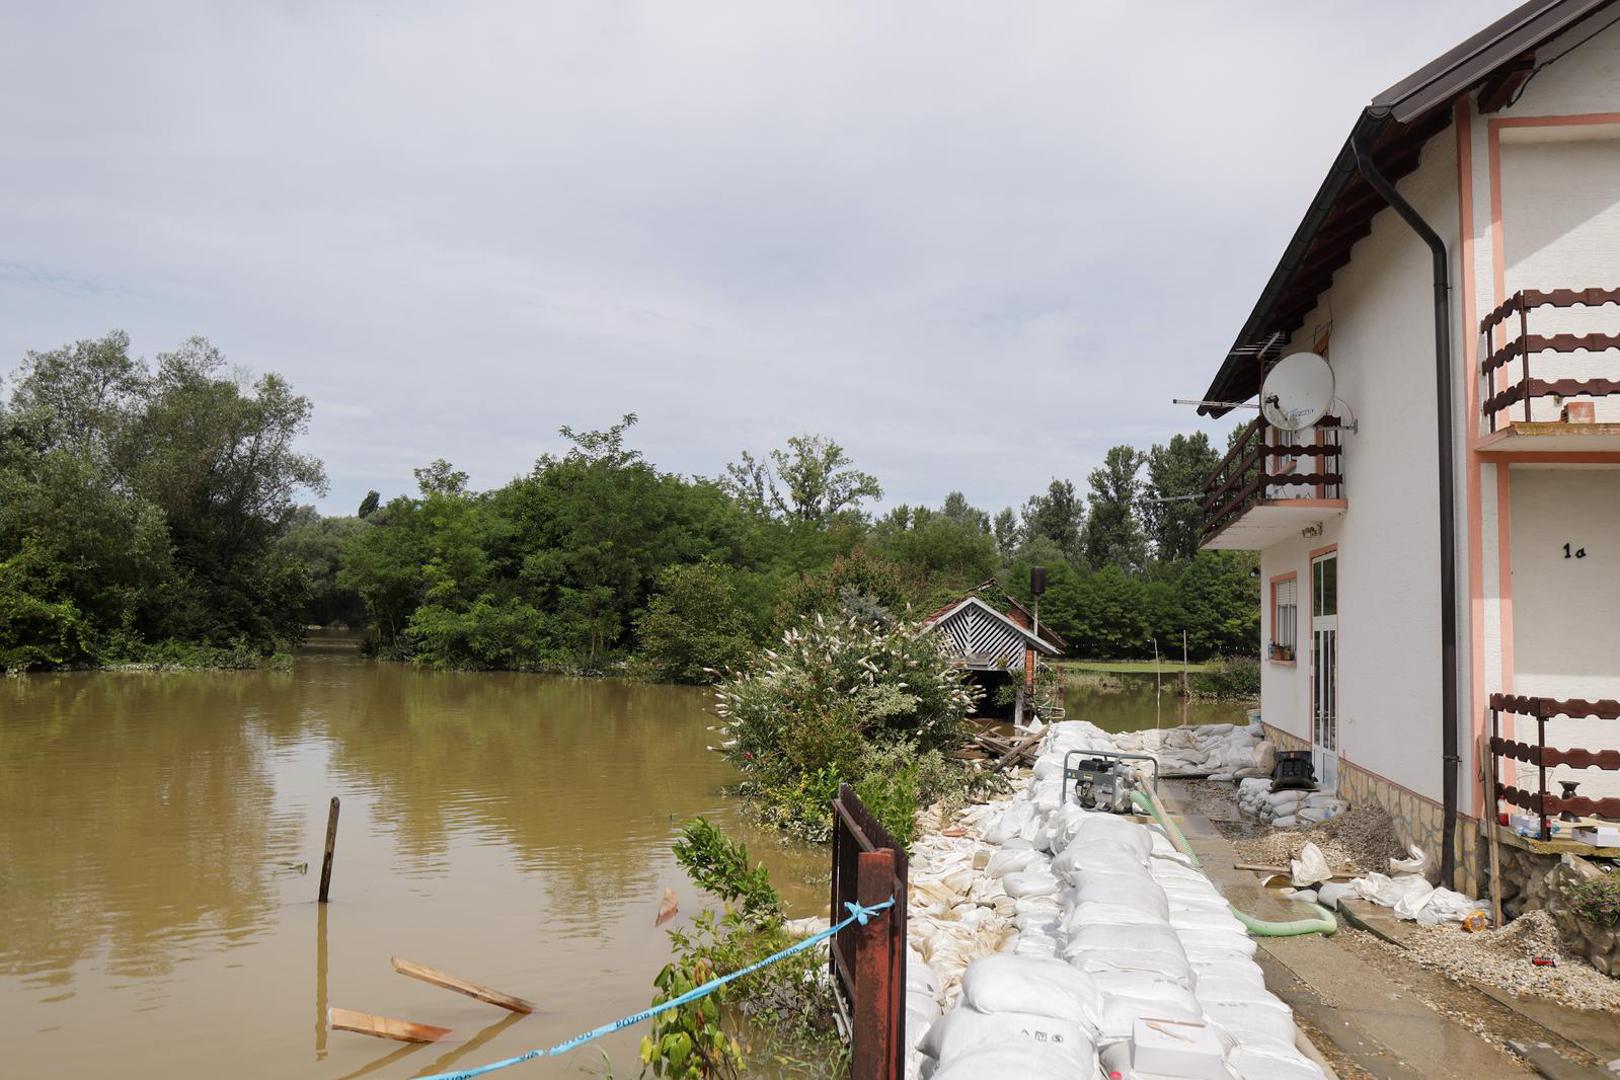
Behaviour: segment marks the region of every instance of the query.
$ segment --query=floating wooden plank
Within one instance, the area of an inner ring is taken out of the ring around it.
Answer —
[[[517,1013],[533,1013],[536,1009],[536,1005],[524,999],[516,997],[414,962],[395,957],[390,960],[396,972],[476,999]]]
[[[450,1033],[450,1029],[350,1010],[333,1007],[328,1010],[328,1022],[332,1029],[352,1032],[399,1041],[417,1043],[433,1042]]]
[[[676,895],[672,888],[665,888],[655,922],[655,927],[660,927],[674,918],[678,913],[678,903]]]

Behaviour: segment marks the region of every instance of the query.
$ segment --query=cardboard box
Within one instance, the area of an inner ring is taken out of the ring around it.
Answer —
[[[1132,1038],[1132,1067],[1135,1072],[1189,1080],[1223,1080],[1227,1075],[1224,1068],[1222,1045],[1209,1025],[1200,1021],[1173,1020],[1144,1017],[1135,1021]]]

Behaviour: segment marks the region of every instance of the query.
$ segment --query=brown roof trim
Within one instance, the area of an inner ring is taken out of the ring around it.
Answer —
[[[1524,61],[1537,47],[1588,19],[1593,33],[1620,18],[1618,0],[1531,0],[1376,96],[1358,119],[1203,398],[1212,402],[1244,402],[1258,393],[1265,361],[1276,358],[1277,346],[1298,330],[1339,268],[1349,261],[1354,244],[1371,232],[1372,219],[1386,206],[1356,170],[1352,138],[1370,147],[1374,164],[1392,182],[1416,169],[1426,142],[1451,126],[1451,103],[1459,96],[1503,73],[1515,72],[1519,85],[1530,73]],[[1197,411],[1216,418],[1230,410],[1205,404]]]
[[[1433,109],[1443,107],[1521,55],[1609,7],[1614,0],[1530,0],[1374,97],[1370,106],[1376,111],[1386,111],[1398,122],[1407,123]],[[1607,12],[1605,25],[1620,16],[1620,8]]]

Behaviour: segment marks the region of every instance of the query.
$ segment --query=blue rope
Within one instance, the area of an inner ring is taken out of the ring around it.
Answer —
[[[867,925],[870,917],[893,906],[896,900],[892,897],[870,908],[851,901],[844,904],[850,915],[840,922],[787,948],[746,967],[710,981],[673,999],[581,1034],[547,1049],[532,1049],[516,1056],[469,1069],[433,1075],[421,1080],[468,1080],[545,1056],[557,1056],[603,1036],[631,1027],[666,1011],[705,997],[726,984],[809,948],[831,937],[852,924]]]

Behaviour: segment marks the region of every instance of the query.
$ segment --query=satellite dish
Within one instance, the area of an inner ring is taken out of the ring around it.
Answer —
[[[1274,365],[1266,376],[1261,391],[1261,410],[1268,423],[1282,430],[1296,431],[1313,426],[1325,415],[1334,398],[1335,382],[1333,372],[1326,359],[1315,353],[1301,352],[1285,356]]]

